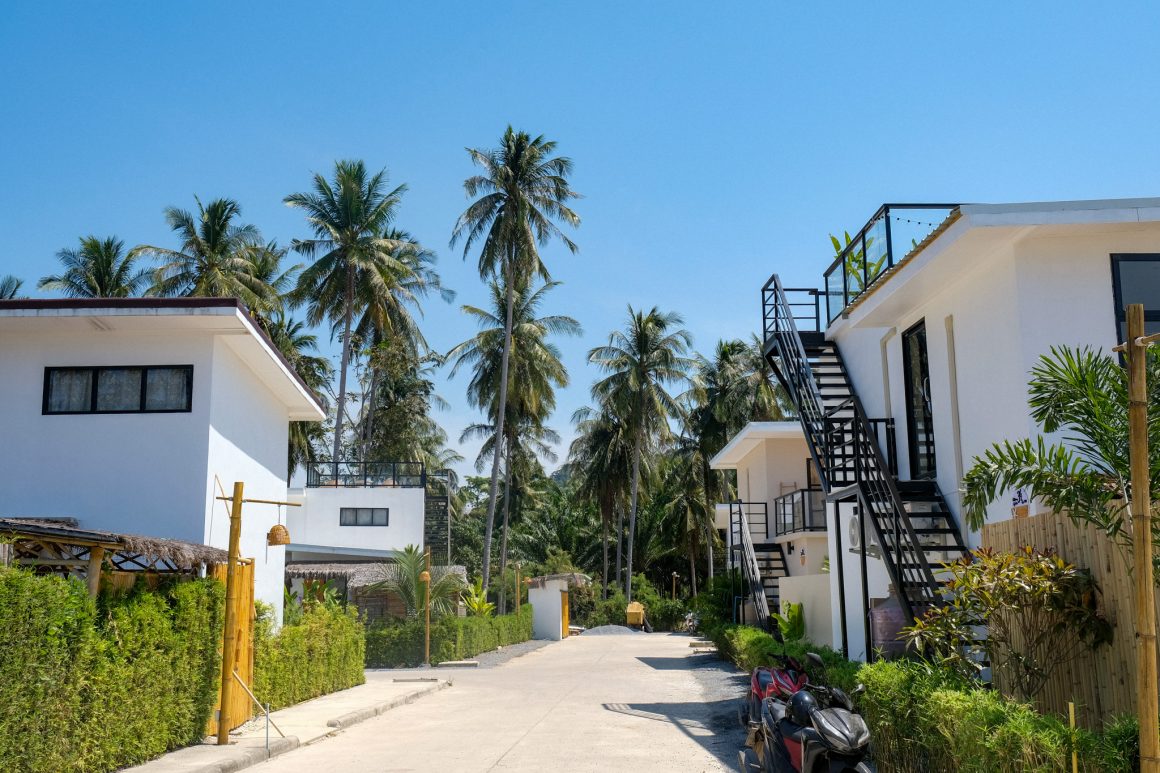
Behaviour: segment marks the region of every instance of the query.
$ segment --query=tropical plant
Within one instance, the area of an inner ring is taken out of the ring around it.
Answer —
[[[315,261],[300,273],[291,300],[307,304],[307,322],[313,326],[329,321],[342,340],[332,457],[333,461],[341,461],[347,393],[347,376],[352,354],[356,315],[368,315],[368,325],[372,322],[384,331],[394,330],[392,312],[416,302],[414,294],[398,296],[400,286],[415,279],[413,264],[401,258],[400,253],[416,247],[399,239],[391,228],[406,185],[387,190],[386,170],[370,175],[362,161],[337,161],[331,181],[315,173],[311,192],[289,194],[284,200],[287,205],[304,211],[315,238],[293,240],[292,249]]]
[[[138,295],[149,281],[149,271],[135,268],[136,256],[125,252],[123,242],[115,237],[102,239],[91,235],[79,239],[79,249],[62,248],[56,255],[65,268],[62,273],[43,277],[38,283],[38,289],[58,291],[71,298],[124,298]]]
[[[462,239],[465,258],[477,241],[481,244],[478,267],[481,279],[501,278],[506,295],[503,353],[501,359],[494,435],[504,439],[504,422],[507,417],[508,374],[512,345],[515,292],[536,274],[547,280],[549,276],[537,249],[556,236],[573,252],[578,248],[556,225],[557,220],[576,227],[580,220],[567,204],[578,196],[567,183],[573,164],[569,158],[555,155],[556,143],[539,136],[534,138],[509,126],[495,150],[468,149],[468,154],[483,173],[465,179],[464,188],[469,199],[478,196],[460,216],[453,230],[451,245]],[[502,453],[493,455],[490,490],[484,540],[483,579],[485,587],[490,581],[490,552],[498,491],[498,478]]]
[[[681,327],[682,318],[674,313],[663,313],[654,307],[649,312],[635,311],[630,306],[625,330],[611,333],[608,344],[591,349],[588,360],[608,374],[592,386],[593,398],[606,405],[623,420],[633,443],[629,529],[626,563],[627,573],[625,594],[628,601],[632,600],[633,552],[639,494],[641,457],[654,440],[667,441],[671,435],[668,421],[681,417],[683,412],[678,402],[667,390],[667,386],[684,383],[694,362],[686,355],[692,343],[691,335]]]
[[[1021,487],[1029,498],[1037,498],[1052,509],[1082,523],[1090,523],[1105,532],[1125,550],[1131,549],[1131,478],[1128,449],[1128,399],[1126,370],[1112,357],[1090,348],[1053,347],[1031,370],[1028,401],[1032,417],[1045,434],[1061,434],[1061,439],[1052,443],[1044,437],[997,443],[977,459],[964,477],[964,514],[969,527],[980,530],[986,518],[988,505],[1009,489]],[[1160,423],[1154,411],[1148,424],[1152,501],[1160,500]],[[1160,405],[1160,354],[1147,350],[1148,407]],[[1153,519],[1153,545],[1160,545],[1160,523]],[[1160,555],[1154,556],[1154,570],[1160,578]]]
[[[469,586],[465,592],[463,598],[464,604],[469,614],[474,616],[487,617],[494,615],[496,605],[488,600],[481,577],[477,577],[473,585]]]
[[[175,207],[166,207],[164,214],[171,231],[178,236],[181,245],[176,250],[150,245],[139,245],[129,252],[130,258],[144,255],[163,261],[154,271],[148,294],[162,296],[236,297],[257,311],[277,306],[276,292],[257,275],[254,262],[256,252],[262,245],[260,233],[255,226],[236,222],[242,213],[239,205],[231,199],[215,199],[204,205],[195,197],[198,209],[197,215]]]
[[[946,587],[950,602],[930,609],[904,632],[909,643],[941,665],[968,676],[976,676],[981,668],[980,654],[985,654],[993,670],[1003,677],[1003,683],[1022,700],[1033,699],[1057,668],[1086,650],[1111,642],[1112,628],[1097,610],[1098,589],[1090,573],[1068,564],[1053,552],[1025,547],[1016,553],[1003,553],[981,548],[947,567],[950,577]],[[975,630],[981,621],[987,628],[987,636],[980,639]]]
[[[426,569],[426,556],[418,546],[408,545],[396,555],[392,563],[380,565],[381,579],[371,585],[371,589],[395,594],[403,601],[406,619],[417,619],[424,610],[425,585],[421,576]],[[444,615],[453,613],[465,586],[462,577],[442,566],[433,566],[430,572],[430,608],[433,615]]]
[[[0,300],[9,300],[16,299],[22,285],[23,281],[12,275],[0,276]]]
[[[616,528],[616,575],[618,583],[621,575],[623,536],[622,520],[623,504],[627,495],[626,483],[631,469],[633,444],[622,421],[611,411],[584,407],[574,412],[573,419],[577,433],[569,451],[569,466],[576,478],[576,494],[581,498],[595,504],[601,517],[603,562],[602,581],[602,598],[608,599],[609,557],[608,552],[609,532],[612,527],[614,515],[620,516]]]
[[[778,627],[783,642],[795,642],[805,638],[806,631],[804,613],[804,604],[786,601],[782,605],[782,610],[780,614],[775,614]]]
[[[851,293],[861,292],[867,286],[867,281],[871,281],[879,275],[888,257],[885,253],[877,260],[869,259],[868,253],[874,240],[872,236],[865,236],[864,241],[860,241],[856,249],[850,249],[852,241],[848,232],[844,232],[844,243],[831,233],[830,238],[835,254],[835,258],[840,258],[846,250],[850,250],[845,256],[845,271],[848,278]]]

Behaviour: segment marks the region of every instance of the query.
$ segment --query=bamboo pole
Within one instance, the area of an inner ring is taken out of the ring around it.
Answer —
[[[423,665],[430,666],[430,584],[431,580],[430,571],[430,547],[425,548],[425,569],[422,573],[420,578],[424,584],[425,639],[425,653]]]
[[[217,745],[225,745],[229,743],[230,720],[229,711],[234,683],[233,676],[236,665],[236,641],[237,637],[236,602],[237,593],[236,570],[240,549],[240,534],[244,483],[235,481],[233,489],[227,568],[224,630],[223,641],[219,718],[217,740]]]
[[[1157,689],[1157,645],[1152,553],[1150,500],[1151,494],[1149,453],[1146,355],[1148,343],[1142,340],[1145,334],[1143,304],[1131,304],[1127,308],[1129,383],[1129,441],[1132,497],[1131,506],[1132,511],[1137,647],[1138,688],[1137,703],[1140,733],[1141,773],[1160,773],[1160,709]]]

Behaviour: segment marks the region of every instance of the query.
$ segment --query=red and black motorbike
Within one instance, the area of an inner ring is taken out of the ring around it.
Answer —
[[[740,755],[741,769],[748,772],[756,768],[766,773],[873,773],[874,767],[868,762],[870,737],[869,730],[863,718],[858,714],[850,697],[842,690],[809,683],[807,678],[790,694],[773,694],[760,702],[756,720],[750,722],[747,744],[756,758],[756,765],[750,764],[750,756],[744,751]],[[820,668],[824,666],[819,657],[811,652],[808,659]]]
[[[755,668],[751,674],[749,690],[739,712],[742,725],[748,728],[750,734],[746,744],[752,748],[755,742],[753,736],[760,729],[763,706],[767,698],[786,701],[808,684],[808,677],[802,664],[791,656],[779,656],[779,667],[770,668],[762,667]]]

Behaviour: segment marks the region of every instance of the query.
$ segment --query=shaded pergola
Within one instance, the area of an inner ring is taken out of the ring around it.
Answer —
[[[95,596],[99,589],[102,570],[126,573],[145,573],[157,575],[203,575],[210,565],[227,562],[227,551],[186,541],[78,528],[77,520],[70,518],[38,519],[0,518],[0,563],[26,567],[41,573],[75,576],[87,581],[90,594]]]

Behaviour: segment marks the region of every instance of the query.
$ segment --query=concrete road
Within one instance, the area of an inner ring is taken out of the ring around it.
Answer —
[[[631,771],[734,771],[743,734],[736,720],[736,707],[745,685],[745,676],[712,655],[693,655],[686,635],[640,634],[616,636],[578,636],[535,650],[495,668],[455,671],[454,686],[272,761],[259,769],[290,773],[418,771]]]

